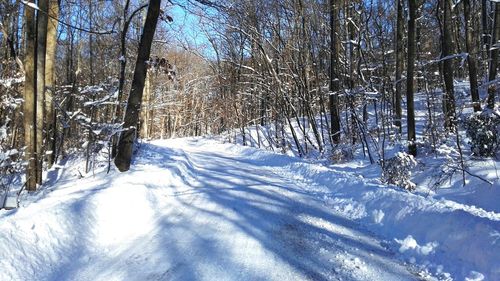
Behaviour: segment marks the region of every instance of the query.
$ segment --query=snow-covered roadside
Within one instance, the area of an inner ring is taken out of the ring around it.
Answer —
[[[438,88],[428,93],[417,93],[415,102],[418,148],[417,167],[412,169],[411,179],[417,186],[415,193],[408,193],[396,187],[387,187],[381,183],[381,167],[376,162],[382,158],[386,160],[406,149],[405,142],[388,138],[382,143],[376,136],[370,144],[374,165],[370,163],[359,142],[355,145],[341,145],[333,149],[328,145],[322,153],[313,149],[302,159],[290,158],[289,162],[281,161],[282,168],[277,168],[277,172],[308,184],[331,210],[339,215],[348,217],[364,225],[372,231],[384,237],[394,250],[399,252],[402,259],[441,279],[500,280],[500,160],[471,156],[469,140],[461,126],[459,138],[464,159],[462,166],[455,136],[448,136],[437,124],[443,124],[443,113],[437,113],[433,120],[436,131],[442,135],[435,144],[429,139],[426,95],[432,94],[438,97],[442,94]],[[266,150],[279,151],[290,156],[299,155],[289,129],[285,127],[285,146],[275,144],[278,137],[273,126],[248,126],[243,139],[241,130],[233,130],[219,137],[220,140],[261,147],[261,151],[247,150],[247,157],[266,157]],[[468,81],[455,81],[460,120],[465,120],[472,112],[472,106],[464,106],[470,102]],[[369,106],[368,111],[371,116],[366,124],[369,131],[374,131],[378,125],[373,117],[374,108]],[[306,119],[301,119],[305,132],[314,143],[315,136]],[[296,129],[300,143],[307,144],[296,121],[290,124]],[[466,170],[464,187],[461,168]],[[404,123],[402,136],[406,135],[406,128]],[[318,116],[316,124],[322,124]],[[327,136],[328,132],[324,131],[322,136]],[[346,147],[346,157],[342,157]],[[335,150],[341,157],[336,157]]]
[[[481,195],[473,201],[479,205],[465,204],[459,201],[466,201],[467,196],[461,196],[462,190],[447,190],[433,196],[419,193],[410,193],[397,188],[386,187],[378,183],[378,173],[371,171],[369,167],[359,166],[354,162],[342,165],[325,166],[307,162],[293,157],[272,161],[274,155],[262,150],[244,149],[245,157],[257,160],[269,158],[265,165],[276,166],[276,172],[295,180],[307,183],[331,210],[335,213],[362,223],[366,228],[384,237],[395,250],[399,251],[403,259],[432,275],[440,278],[454,280],[484,280],[500,280],[500,214],[497,209],[500,205],[500,182],[496,180],[493,186],[481,185],[480,181],[468,186],[468,196]],[[481,204],[481,199],[486,202],[483,210]],[[490,202],[496,202],[496,207]]]
[[[347,280],[410,280],[418,278],[448,280],[499,280],[500,240],[500,216],[499,212],[445,198],[429,197],[379,185],[378,174],[359,163],[327,166],[272,152],[199,138],[156,141],[142,147],[130,172],[105,174],[105,166],[80,180],[74,163],[59,171],[53,185],[22,204],[22,209],[0,212],[0,267],[5,280]],[[491,190],[491,196],[498,196],[498,182]],[[408,267],[402,266],[399,260],[408,262]]]
[[[278,173],[289,164],[300,160],[269,152],[256,158],[246,156],[258,150],[202,139],[178,139],[144,144],[138,154],[130,171],[126,173],[113,172],[106,176],[105,167],[79,180],[78,164],[73,163],[60,170],[54,183],[22,203],[22,208],[10,211],[0,211],[0,280],[218,280],[416,280],[416,273],[395,258],[393,251],[387,249],[379,238],[346,217],[334,215],[318,198],[305,182],[296,181]]]

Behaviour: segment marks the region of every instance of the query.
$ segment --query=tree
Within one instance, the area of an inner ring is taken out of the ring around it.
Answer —
[[[396,87],[395,96],[395,113],[396,117],[395,124],[398,128],[400,134],[402,131],[402,122],[401,124],[402,116],[402,109],[401,105],[402,95],[401,90],[403,62],[404,58],[403,37],[404,31],[403,20],[403,5],[402,0],[397,0],[397,22],[395,43],[396,55],[395,78],[395,89]]]
[[[455,129],[455,103],[453,79],[454,74],[453,69],[453,62],[450,57],[453,53],[452,27],[451,10],[451,5],[450,0],[441,0],[442,10],[443,14],[442,35],[441,43],[442,51],[443,76],[445,89],[444,101],[445,117],[445,128],[450,131]]]
[[[486,7],[490,4],[488,0],[482,0],[481,5],[481,20],[482,32],[482,36],[481,40],[482,48],[487,51],[489,48],[489,36],[490,36],[489,32],[488,7]]]
[[[47,156],[47,163],[49,168],[54,164],[56,152],[56,118],[54,105],[55,85],[55,68],[56,60],[57,38],[57,34],[59,10],[59,0],[50,0],[48,13],[49,19],[47,29],[46,60],[45,58],[45,109],[46,131],[46,146],[48,151]]]
[[[160,12],[160,6],[161,0],[150,0],[147,12],[146,20],[144,24],[143,31],[141,36],[131,89],[127,105],[124,121],[124,128],[119,140],[117,155],[115,159],[115,164],[121,172],[129,170],[130,166],[133,149],[133,145],[136,138],[139,114],[141,107],[142,98],[147,71],[147,66],[150,56],[151,46],[156,28],[157,23]]]
[[[491,30],[491,41],[490,46],[492,47],[490,51],[490,61],[488,75],[488,80],[493,81],[496,79],[498,63],[498,42],[500,39],[500,3],[496,2],[495,5],[495,13],[493,27]],[[494,83],[488,86],[488,95],[487,104],[488,108],[493,109],[495,105],[495,98],[496,88]]]
[[[36,147],[36,97],[37,93],[36,80],[36,37],[35,12],[33,8],[25,7],[25,26],[26,49],[24,62],[25,74],[24,101],[24,120],[25,142],[26,150],[25,155],[27,163],[26,174],[27,185],[26,188],[29,191],[35,191],[37,183],[37,173],[38,157]],[[33,1],[28,2],[33,4]]]
[[[466,50],[468,54],[467,58],[469,75],[471,96],[473,104],[474,111],[481,111],[481,107],[478,89],[477,72],[477,66],[476,51],[477,53],[476,45],[473,41],[474,32],[473,29],[473,23],[472,25],[470,2],[469,0],[462,0],[463,4],[464,12],[465,30],[466,46]]]
[[[143,9],[149,5],[143,5],[138,8],[132,12],[130,16],[128,16],[128,11],[130,4],[130,0],[127,0],[124,7],[123,12],[123,24],[122,29],[120,35],[120,67],[119,82],[118,91],[117,104],[114,110],[114,123],[119,123],[122,118],[122,104],[123,94],[125,82],[125,76],[127,61],[127,51],[126,46],[127,34],[131,23],[135,15],[139,13]],[[112,141],[112,153],[111,157],[113,158],[116,156],[118,139],[116,135],[114,135]]]
[[[416,1],[417,0],[408,0],[409,13],[408,28],[408,39],[407,48],[408,52],[407,65],[407,81],[406,85],[407,89],[407,119],[408,141],[408,145],[409,153],[414,156],[418,155],[417,154],[416,139],[415,118],[414,97],[414,70],[415,66],[416,46],[416,23],[417,11],[418,7]]]
[[[339,55],[337,33],[338,20],[337,9],[337,0],[330,0],[330,67],[329,100],[331,123],[331,139],[332,143],[340,143],[340,127],[339,104],[338,92],[339,90],[340,81],[337,68],[341,67],[340,66],[338,57]]]
[[[36,149],[38,157],[37,170],[37,183],[41,185],[42,183],[42,171],[44,155],[44,119],[45,99],[45,71],[47,32],[48,19],[47,14],[48,8],[48,0],[39,0],[38,3],[39,10],[37,13],[37,50],[36,48],[37,56],[37,65],[36,69],[37,73],[36,78],[37,89],[36,102]]]

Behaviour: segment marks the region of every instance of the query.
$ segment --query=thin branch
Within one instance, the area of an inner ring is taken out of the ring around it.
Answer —
[[[107,35],[117,33],[117,31],[115,31],[115,27],[118,21],[118,20],[115,21],[111,30],[107,31],[96,31],[78,27],[67,23],[62,21],[58,18],[51,15],[45,11],[42,10],[37,6],[32,3],[22,0],[21,3],[26,7],[28,7],[38,11],[46,15],[50,18],[55,20],[59,23],[70,28],[80,31],[93,34],[100,35]]]

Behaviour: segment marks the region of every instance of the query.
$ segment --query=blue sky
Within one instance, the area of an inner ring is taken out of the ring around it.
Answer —
[[[183,7],[176,5],[168,11],[172,17],[174,21],[171,25],[174,31],[177,40],[186,43],[186,42],[192,47],[208,46],[208,40],[204,33],[203,33],[201,25],[203,24],[198,16],[187,10]],[[183,5],[187,1],[181,0],[177,1]],[[204,51],[207,52],[211,53],[210,49]]]

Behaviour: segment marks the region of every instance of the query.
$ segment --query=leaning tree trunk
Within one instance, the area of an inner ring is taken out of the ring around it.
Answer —
[[[120,171],[123,172],[129,170],[132,156],[134,142],[136,137],[136,133],[142,98],[147,70],[147,61],[149,60],[151,47],[160,11],[160,6],[161,0],[150,0],[146,18],[139,46],[137,59],[132,83],[124,120],[124,129],[119,139],[117,155],[115,159],[115,164]]]
[[[409,153],[414,156],[417,156],[416,137],[415,120],[414,97],[414,67],[416,52],[416,41],[415,37],[416,33],[416,23],[417,5],[416,0],[408,0],[409,8],[408,33],[408,43],[407,84],[407,119],[408,141],[408,145]]]
[[[36,143],[36,59],[36,37],[35,14],[34,8],[25,7],[26,48],[24,65],[25,71],[24,102],[24,120],[25,142],[26,149],[25,153],[27,164],[26,169],[27,191],[36,191],[37,177],[36,168],[37,164]]]
[[[54,164],[56,152],[56,118],[54,106],[54,101],[55,85],[54,81],[55,65],[55,58],[57,46],[57,33],[58,23],[57,19],[59,14],[59,0],[50,0],[48,15],[50,16],[47,28],[46,60],[45,65],[45,86],[46,90],[45,95],[45,106],[46,130],[46,146],[48,151],[47,156],[47,163],[49,168]]]

